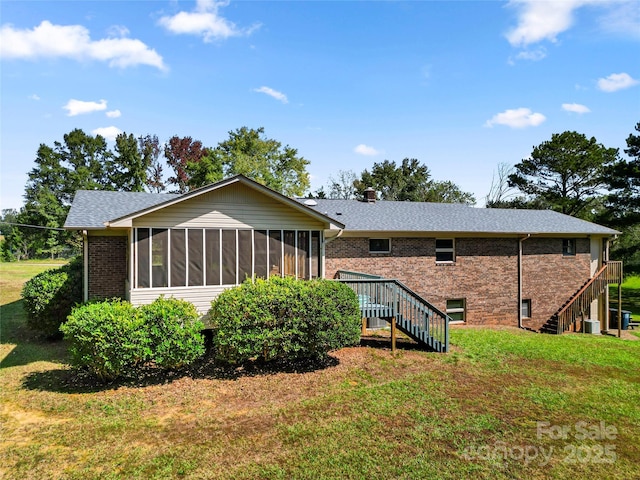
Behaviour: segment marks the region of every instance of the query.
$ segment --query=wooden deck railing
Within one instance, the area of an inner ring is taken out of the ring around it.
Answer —
[[[410,289],[398,280],[385,278],[360,272],[338,271],[336,279],[350,286],[358,296],[363,318],[381,318],[395,324],[401,331],[420,343],[438,352],[447,352],[449,348],[449,317]]]
[[[593,301],[605,292],[609,284],[618,284],[622,283],[623,276],[622,267],[622,262],[618,261],[609,261],[577,292],[571,298],[554,316],[557,320],[557,333],[560,334],[569,329],[571,325],[575,323],[579,317],[585,316],[588,312]]]

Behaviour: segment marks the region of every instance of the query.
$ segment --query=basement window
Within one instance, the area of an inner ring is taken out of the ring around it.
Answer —
[[[446,311],[447,315],[451,318],[451,322],[465,322],[466,316],[465,299],[448,299],[446,302]]]
[[[435,250],[436,260],[437,263],[453,263],[455,260],[455,250],[454,239],[436,239],[436,246]]]
[[[531,318],[531,299],[523,299],[521,305],[521,314],[522,318]]]
[[[562,242],[562,248],[563,256],[575,256],[576,254],[576,240],[574,239],[563,239]]]
[[[369,241],[369,253],[390,253],[390,239],[386,238],[387,239],[382,239],[371,238]]]

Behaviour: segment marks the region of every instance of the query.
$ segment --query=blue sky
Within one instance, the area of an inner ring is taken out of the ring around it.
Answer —
[[[266,1],[196,2],[178,1],[0,1],[0,182],[0,208],[19,208],[23,192],[39,144],[51,144],[76,127],[111,139],[116,133],[155,134],[164,142],[173,135],[192,136],[210,147],[227,138],[229,130],[264,127],[266,135],[294,148],[309,161],[313,191],[323,185],[340,170],[360,171],[384,160],[420,159],[437,180],[451,180],[483,202],[499,163],[515,164],[553,134],[573,129],[621,151],[640,118],[640,1],[559,0],[554,2],[512,1],[314,2]]]

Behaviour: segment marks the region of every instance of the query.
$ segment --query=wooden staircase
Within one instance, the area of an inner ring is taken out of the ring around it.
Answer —
[[[542,333],[561,334],[569,329],[572,325],[575,330],[577,320],[587,318],[592,303],[605,292],[610,284],[618,284],[622,283],[622,262],[618,261],[612,261],[606,263],[594,276],[586,281],[574,295],[567,300],[560,308],[543,326],[540,330]]]
[[[449,317],[410,289],[398,280],[385,278],[365,273],[340,270],[336,276],[337,280],[350,286],[356,293],[359,299],[362,317],[367,319],[372,318],[381,318],[392,324],[392,329],[396,328],[423,346],[437,352],[447,352],[449,348]]]

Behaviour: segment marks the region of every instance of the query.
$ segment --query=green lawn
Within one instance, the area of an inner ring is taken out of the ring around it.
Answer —
[[[628,276],[622,285],[622,309],[631,311],[634,321],[640,321],[640,276]],[[617,285],[612,285],[610,288],[610,297],[614,308],[616,307],[618,294],[617,289]]]
[[[324,365],[303,364],[282,366],[280,370],[252,364],[239,369],[221,368],[205,360],[188,372],[140,378],[103,386],[68,369],[64,344],[42,341],[25,329],[16,286],[11,287],[0,308],[0,426],[0,477],[13,479],[170,478],[322,479],[427,478],[547,479],[640,478],[640,341],[576,334],[544,335],[511,329],[453,328],[451,335],[452,351],[446,355],[401,349],[395,356],[387,349],[356,347],[340,350]],[[26,276],[0,264],[1,281],[18,284]]]

